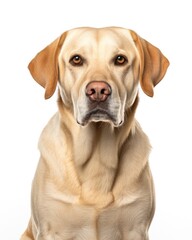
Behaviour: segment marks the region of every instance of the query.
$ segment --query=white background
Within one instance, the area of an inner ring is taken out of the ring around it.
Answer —
[[[42,49],[66,30],[74,27],[85,26],[101,27],[106,26],[119,26],[135,30],[138,34],[159,48],[169,60],[171,64],[164,79],[155,89],[154,99],[147,97],[140,90],[140,103],[137,113],[137,118],[150,138],[153,148],[150,158],[150,162],[156,189],[156,213],[150,229],[150,240],[185,240],[192,239],[192,193],[192,126],[192,59],[192,17],[190,1],[149,0],[115,1],[83,0],[79,1],[39,0],[28,1],[16,0],[7,0],[0,3],[0,130],[0,239],[7,240],[18,239],[26,227],[30,214],[30,192],[31,184],[38,160],[39,154],[37,147],[39,135],[48,120],[56,110],[56,94],[49,100],[45,101],[43,97],[44,91],[31,77],[27,68],[28,62]]]

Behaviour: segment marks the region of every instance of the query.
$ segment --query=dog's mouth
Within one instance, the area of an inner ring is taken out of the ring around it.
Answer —
[[[82,119],[81,123],[77,122],[81,125],[84,126],[88,124],[90,122],[111,122],[114,126],[118,126],[121,125],[121,122],[119,123],[116,118],[113,114],[106,110],[98,106],[97,107],[87,112],[83,119]]]
[[[97,108],[92,110],[87,113],[84,119],[86,121],[90,121],[90,120],[94,121],[98,121],[107,120],[115,121],[114,117],[107,111],[98,107]]]

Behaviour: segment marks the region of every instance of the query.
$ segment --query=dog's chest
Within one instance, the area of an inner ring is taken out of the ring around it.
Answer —
[[[122,237],[126,235],[133,234],[132,229],[142,228],[140,223],[141,217],[144,223],[145,222],[146,214],[146,208],[142,206],[137,203],[132,205],[128,205],[121,207],[110,207],[103,210],[99,210],[92,207],[83,206],[75,205],[62,204],[62,208],[59,204],[54,208],[54,212],[47,211],[46,216],[47,226],[49,226],[49,230],[47,232],[47,237],[50,237],[50,239],[60,239],[93,240],[102,240],[106,239],[115,240],[125,239]],[[44,227],[44,231],[46,229],[46,225],[44,221]]]
[[[86,139],[85,135],[91,136],[88,132],[76,136],[78,140],[71,141],[72,143],[70,148],[68,138],[64,144],[60,144],[55,136],[54,148],[55,154],[48,154],[47,149],[49,150],[48,146],[41,147],[41,152],[44,148],[43,154],[48,161],[51,157],[52,168],[50,170],[50,175],[48,179],[42,181],[44,187],[41,189],[44,193],[38,203],[39,206],[38,213],[40,223],[46,221],[42,231],[45,232],[46,227],[48,229],[47,233],[48,239],[53,239],[102,240],[106,239],[115,240],[123,239],[123,236],[128,235],[132,228],[137,229],[137,225],[141,229],[140,222],[145,223],[149,217],[147,213],[151,212],[152,200],[150,193],[150,186],[148,177],[145,173],[141,175],[146,176],[142,179],[140,174],[147,158],[145,157],[148,152],[143,150],[142,154],[138,155],[138,145],[134,144],[137,139],[124,146],[124,150],[121,154],[118,150],[119,145],[116,138],[112,138],[112,135],[105,131],[98,135],[95,130],[94,137]],[[140,181],[135,181],[135,176],[140,176]],[[58,149],[59,144],[68,147]],[[134,239],[131,234],[129,239]]]

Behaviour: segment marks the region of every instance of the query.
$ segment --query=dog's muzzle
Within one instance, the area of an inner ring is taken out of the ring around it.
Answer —
[[[86,125],[89,122],[111,122],[116,126],[120,125],[117,114],[118,110],[118,105],[117,107],[115,103],[114,105],[112,90],[111,86],[107,83],[103,81],[93,81],[89,83],[88,83],[85,89],[86,106],[86,110],[82,113],[82,109],[80,112],[81,112],[81,116],[80,121],[77,122],[82,125]]]

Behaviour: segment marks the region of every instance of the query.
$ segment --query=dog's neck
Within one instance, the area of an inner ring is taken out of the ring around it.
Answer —
[[[99,154],[100,158],[110,167],[115,168],[118,162],[110,161],[106,162],[110,155],[114,157],[120,154],[119,150],[130,135],[134,134],[135,124],[135,119],[134,119],[137,106],[138,106],[139,99],[138,94],[135,100],[131,107],[125,111],[125,119],[123,125],[119,127],[115,127],[111,124],[106,122],[90,122],[87,126],[83,127],[78,124],[74,118],[74,115],[70,108],[67,108],[64,104],[59,93],[58,106],[60,115],[61,125],[70,133],[71,139],[73,143],[74,151],[78,149],[74,155],[74,159],[77,165],[78,166],[82,166],[86,164],[95,153]],[[71,132],[71,124],[75,128]],[[115,154],[111,154],[112,150]],[[108,154],[108,151],[110,151],[110,154]],[[78,150],[81,149],[81,151]]]
[[[122,127],[117,128],[108,123],[100,122],[96,123],[92,122],[85,127],[81,126],[76,123],[72,112],[64,106],[64,105],[60,97],[58,103],[61,120],[61,124],[64,130],[68,132],[69,137],[72,142],[72,146],[71,152],[73,152],[73,159],[75,166],[82,188],[81,201],[91,204],[100,202],[102,207],[111,203],[114,197],[112,193],[113,185],[117,174],[118,164],[120,158],[123,151],[123,146],[134,133],[135,122],[134,117],[138,102],[138,95],[135,101],[131,108],[126,111],[125,116],[125,120]],[[72,120],[74,123],[75,131],[71,131],[69,126]]]

